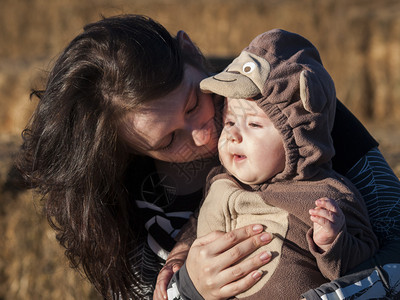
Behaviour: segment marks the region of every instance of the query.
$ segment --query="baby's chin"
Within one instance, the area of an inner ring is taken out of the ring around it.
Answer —
[[[249,185],[254,185],[261,184],[267,180],[267,178],[260,178],[254,177],[250,178],[242,176],[240,176],[236,174],[232,174],[234,177],[242,183]]]
[[[267,182],[271,182],[280,172],[277,173],[272,175],[266,174],[262,174],[259,176],[255,175],[253,178],[253,176],[245,178],[235,177],[241,182],[248,185],[256,185],[263,184]]]
[[[243,183],[249,185],[255,185],[262,184],[264,181],[257,180],[253,181],[245,181],[239,180]]]

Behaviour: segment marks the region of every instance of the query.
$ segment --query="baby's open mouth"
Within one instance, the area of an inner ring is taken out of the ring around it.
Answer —
[[[233,157],[234,160],[241,160],[246,158],[246,156],[244,155],[234,154]]]

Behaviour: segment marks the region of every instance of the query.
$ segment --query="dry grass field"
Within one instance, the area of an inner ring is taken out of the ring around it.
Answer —
[[[15,185],[16,175],[12,167],[13,157],[20,143],[19,135],[35,106],[35,101],[29,102],[29,92],[32,87],[41,87],[54,58],[81,29],[84,24],[97,20],[101,17],[125,13],[137,13],[149,15],[165,25],[172,34],[183,28],[208,57],[229,57],[237,55],[257,34],[276,27],[297,32],[308,38],[319,48],[324,64],[335,80],[338,96],[366,126],[381,144],[381,150],[396,174],[400,175],[400,2],[396,0],[323,0],[185,0],[85,0],[0,0],[0,227],[0,300],[39,299],[101,299],[81,276],[69,268],[61,249],[56,242],[52,231],[40,214],[40,201],[29,192],[21,190]]]

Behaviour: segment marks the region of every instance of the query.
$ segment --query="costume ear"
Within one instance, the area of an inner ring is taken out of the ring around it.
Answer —
[[[204,62],[203,61],[202,55],[200,51],[197,46],[193,43],[187,33],[181,30],[177,32],[177,37],[178,43],[180,47],[185,53],[190,54],[190,56],[200,63]]]
[[[327,76],[321,75],[321,76],[307,70],[303,70],[300,75],[300,96],[304,107],[308,112],[317,113],[322,111],[324,107],[331,98],[335,98],[335,90],[331,78],[323,78]]]

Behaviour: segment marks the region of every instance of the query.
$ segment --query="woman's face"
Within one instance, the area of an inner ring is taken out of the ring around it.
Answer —
[[[180,85],[173,91],[167,95],[146,103],[137,110],[126,115],[121,131],[122,137],[132,148],[141,153],[162,161],[175,162],[187,162],[203,158],[210,157],[217,152],[218,135],[215,124],[214,117],[215,113],[214,102],[212,94],[206,94],[201,92],[199,88],[199,82],[207,75],[190,65],[186,65],[183,79]]]

